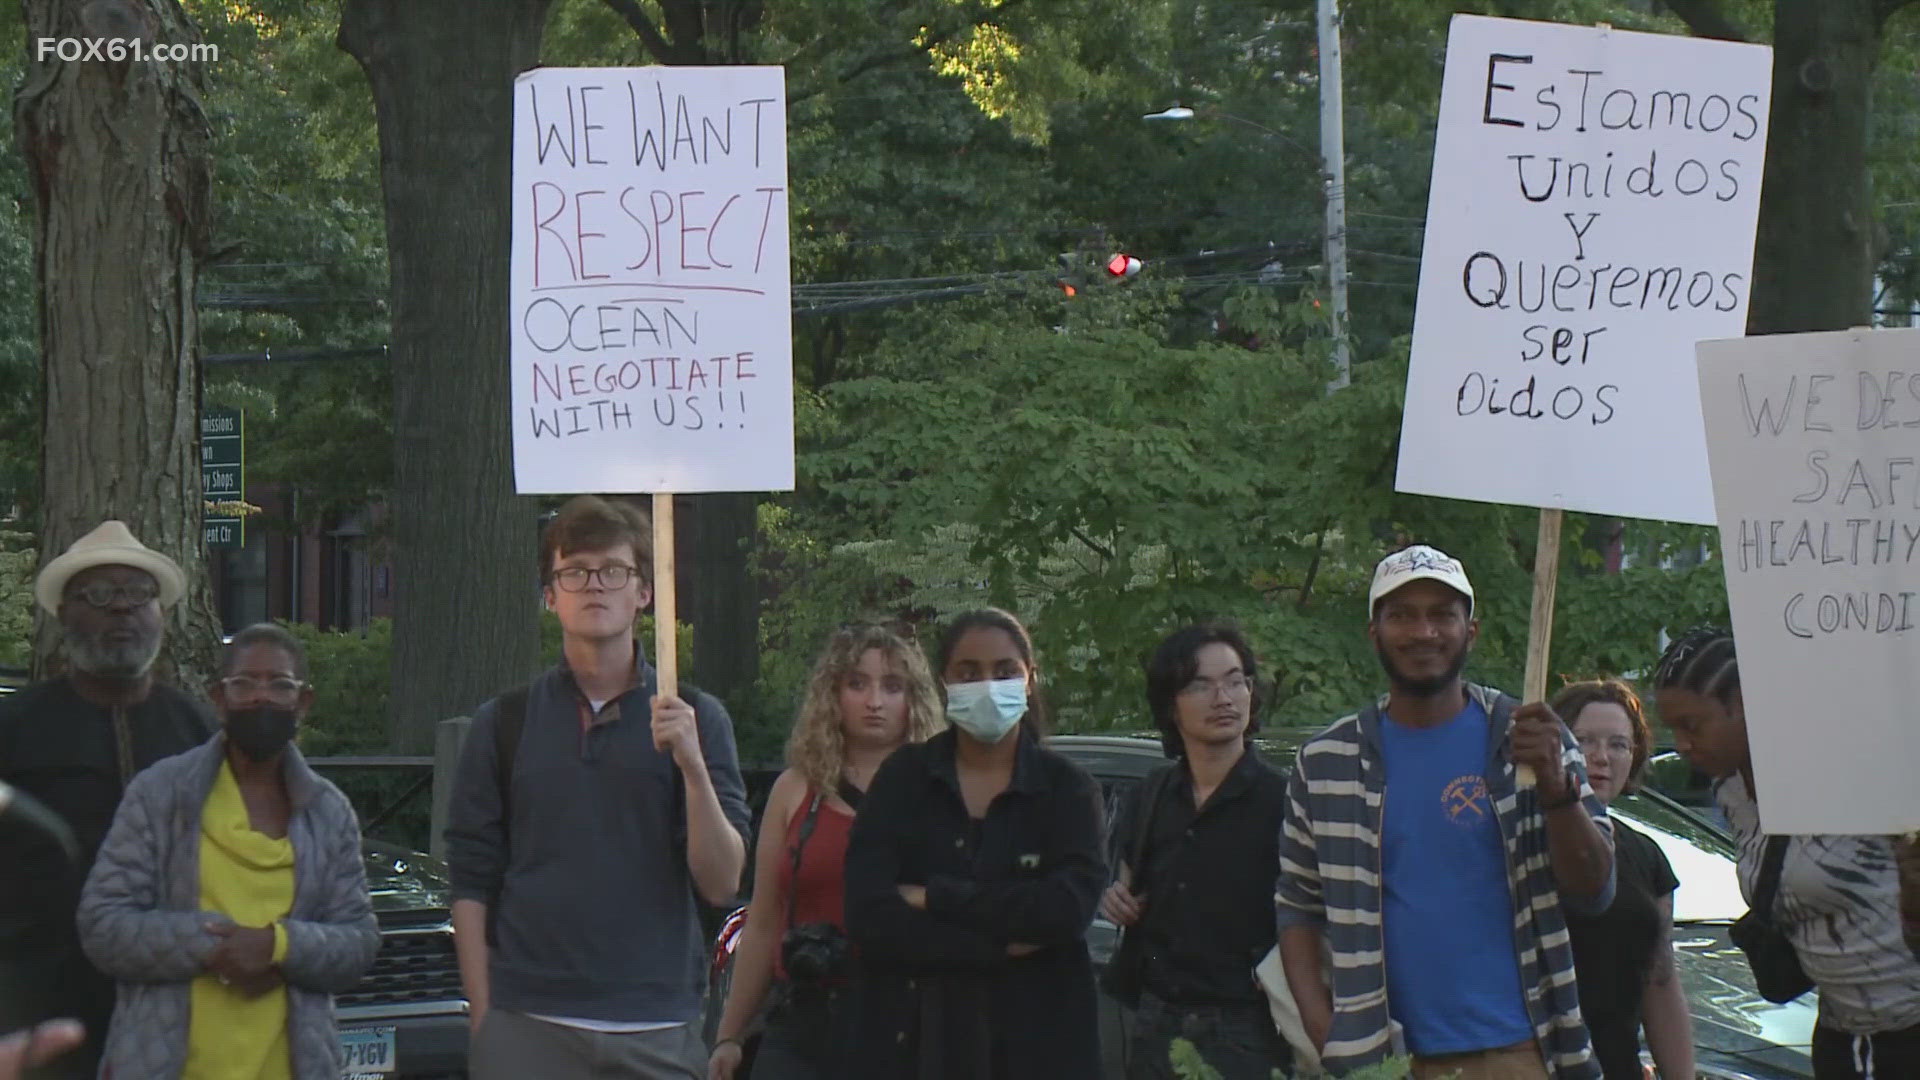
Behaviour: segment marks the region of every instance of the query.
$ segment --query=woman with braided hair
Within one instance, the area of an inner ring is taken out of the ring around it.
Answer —
[[[1920,1077],[1920,962],[1903,938],[1894,838],[1885,836],[1816,835],[1772,838],[1761,835],[1758,807],[1766,792],[1755,788],[1734,639],[1722,628],[1698,628],[1675,640],[1664,653],[1653,678],[1657,708],[1680,753],[1715,780],[1715,796],[1734,830],[1739,848],[1738,873],[1743,894],[1752,903],[1771,847],[1779,861],[1777,892],[1767,916],[1791,943],[1800,964],[1819,992],[1819,1018],[1812,1045],[1816,1080],[1885,1080]]]

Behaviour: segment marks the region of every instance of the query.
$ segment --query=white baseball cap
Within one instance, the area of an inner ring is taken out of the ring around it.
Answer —
[[[1369,592],[1368,610],[1371,620],[1381,598],[1416,580],[1433,580],[1448,586],[1463,595],[1468,600],[1468,613],[1471,618],[1474,602],[1474,592],[1463,565],[1456,559],[1428,545],[1414,545],[1394,553],[1381,560],[1376,567]]]

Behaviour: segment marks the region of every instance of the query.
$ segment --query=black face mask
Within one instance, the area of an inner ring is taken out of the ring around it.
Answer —
[[[280,754],[291,741],[297,727],[296,711],[288,706],[257,705],[248,708],[229,710],[225,726],[228,740],[252,761],[265,763]]]

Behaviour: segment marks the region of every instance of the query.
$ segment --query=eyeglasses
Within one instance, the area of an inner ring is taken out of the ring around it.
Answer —
[[[602,587],[609,590],[618,590],[624,588],[633,579],[637,572],[636,568],[623,564],[613,563],[598,568],[570,567],[555,570],[549,578],[560,590],[577,594],[587,588],[589,581],[597,579]]]
[[[69,598],[82,600],[96,608],[108,608],[121,601],[137,608],[156,598],[158,594],[158,586],[151,582],[140,581],[118,585],[97,581],[71,590],[67,594]]]
[[[1591,757],[1603,753],[1618,756],[1631,756],[1634,751],[1634,745],[1631,739],[1617,736],[1604,739],[1593,736],[1581,736],[1576,739],[1577,744],[1584,755]]]
[[[283,703],[292,703],[308,684],[302,681],[284,676],[262,679],[247,675],[235,675],[222,678],[219,682],[228,697],[243,700],[263,699]]]
[[[1219,679],[1204,677],[1196,677],[1180,689],[1179,694],[1187,696],[1213,698],[1223,691],[1230,696],[1237,696],[1250,692],[1253,683],[1244,675],[1230,675]]]

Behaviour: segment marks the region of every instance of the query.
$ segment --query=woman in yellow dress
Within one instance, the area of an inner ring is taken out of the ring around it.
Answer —
[[[221,675],[209,688],[224,729],[201,747],[157,763],[132,780],[83,892],[78,924],[86,953],[119,984],[101,1075],[108,1080],[337,1080],[342,1070],[330,994],[352,987],[372,961],[380,940],[368,896],[357,821],[345,795],[310,769],[291,741],[313,699],[303,648],[284,628],[263,623],[236,634],[224,653]]]

